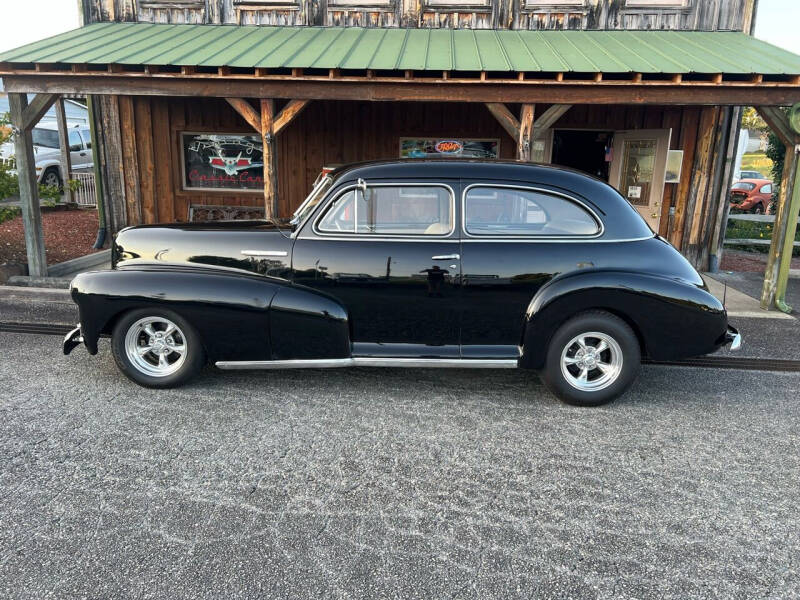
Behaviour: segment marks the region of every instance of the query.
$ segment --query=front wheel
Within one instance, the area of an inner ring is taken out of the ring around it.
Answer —
[[[145,387],[158,388],[174,387],[184,383],[201,369],[205,361],[205,355],[199,335],[187,321],[172,311],[160,309],[141,309],[129,312],[118,321],[112,333],[112,352],[118,367],[129,379]]]
[[[552,338],[548,348],[543,379],[548,388],[565,403],[580,406],[597,406],[610,402],[624,393],[634,381],[640,367],[641,353],[639,342],[635,334],[625,321],[605,311],[590,311],[575,316],[560,327]]]

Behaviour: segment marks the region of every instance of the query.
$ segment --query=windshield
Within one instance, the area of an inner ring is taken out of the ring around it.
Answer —
[[[316,183],[316,184],[309,195],[293,214],[290,224],[296,226],[304,222],[325,195],[332,182],[332,177],[326,176]]]
[[[59,135],[58,131],[38,128],[34,128],[32,131],[33,144],[37,146],[58,149],[59,147]]]

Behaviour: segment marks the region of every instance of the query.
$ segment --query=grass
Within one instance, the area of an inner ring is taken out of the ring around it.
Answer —
[[[774,225],[770,223],[729,219],[727,226],[725,239],[756,239],[771,240],[773,232]],[[768,253],[770,246],[743,246],[738,248],[748,251],[763,253]],[[799,256],[800,252],[799,248],[793,249],[793,256]],[[795,235],[795,241],[800,241],[800,228]]]
[[[765,153],[751,153],[743,155],[741,170],[752,170],[760,172],[768,178],[771,178],[771,171],[773,164],[772,160],[767,157]]]

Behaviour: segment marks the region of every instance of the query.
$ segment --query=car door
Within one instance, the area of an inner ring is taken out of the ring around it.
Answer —
[[[94,168],[94,158],[92,148],[91,133],[89,129],[81,129],[80,134],[82,138],[84,146],[84,154],[80,157],[83,159],[82,168],[88,170]]]
[[[601,231],[599,219],[584,206],[562,192],[531,184],[498,182],[464,181],[462,205],[462,323],[461,327],[462,357],[468,359],[501,359],[518,358],[525,328],[526,314],[531,301],[542,286],[559,274],[573,270],[577,262],[590,261],[596,251],[589,241]]]
[[[72,169],[78,171],[85,170],[89,161],[88,157],[88,153],[86,149],[82,138],[77,129],[70,129],[68,132],[68,142],[70,154],[70,158]]]
[[[459,357],[459,292],[460,270],[459,239],[456,230],[456,186],[447,180],[427,183],[402,182],[365,182],[341,186],[333,191],[298,234],[293,250],[292,271],[295,283],[321,290],[334,297],[345,306],[349,314],[354,355],[406,357]]]

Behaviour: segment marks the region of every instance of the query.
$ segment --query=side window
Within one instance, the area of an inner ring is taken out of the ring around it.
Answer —
[[[79,151],[83,150],[83,144],[80,136],[77,130],[70,130],[68,135],[69,151]]]
[[[473,235],[524,236],[587,236],[599,233],[600,227],[594,217],[585,209],[576,203],[566,198],[538,191],[499,187],[473,187],[468,190],[465,200],[465,226],[466,232]]]
[[[371,186],[364,190],[351,190],[340,195],[330,206],[317,226],[320,232],[345,232],[366,235],[419,235],[442,236],[452,232],[454,220],[452,195],[449,189],[441,186],[391,186]]]
[[[83,138],[86,149],[91,149],[92,147],[91,137],[91,133],[89,129],[84,129],[80,131]]]
[[[765,194],[771,194],[772,192],[772,184],[766,184],[761,188],[761,192]]]

